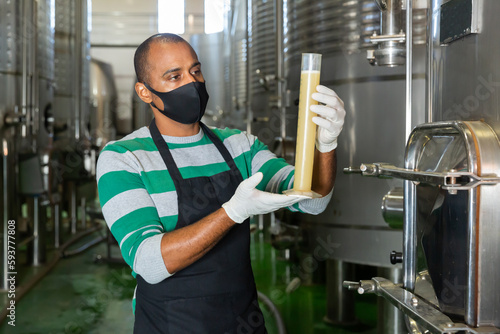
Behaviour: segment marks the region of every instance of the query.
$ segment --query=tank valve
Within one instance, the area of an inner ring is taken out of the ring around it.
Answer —
[[[14,126],[20,124],[26,124],[26,122],[27,120],[25,115],[11,114],[7,114],[4,120],[4,124],[10,126]]]
[[[380,35],[375,31],[369,40],[378,48],[367,51],[367,61],[372,65],[393,67],[405,64],[406,56],[406,50],[404,46],[406,38],[403,28],[402,2],[397,0],[375,0],[380,10],[381,15],[380,26]]]

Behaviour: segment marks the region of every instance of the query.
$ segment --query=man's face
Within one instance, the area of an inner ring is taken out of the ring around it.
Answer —
[[[186,43],[153,43],[150,47],[148,57],[148,61],[150,69],[149,74],[149,82],[146,83],[156,90],[160,92],[168,92],[182,86],[192,82],[205,82],[201,70],[201,65],[194,50]],[[153,102],[162,110],[163,105],[160,99],[153,95]]]

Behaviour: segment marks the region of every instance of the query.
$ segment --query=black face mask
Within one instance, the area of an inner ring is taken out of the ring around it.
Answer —
[[[144,84],[148,89],[162,100],[164,107],[162,111],[151,101],[152,106],[157,109],[164,115],[177,122],[185,124],[192,124],[200,121],[205,112],[205,110],[209,97],[204,82],[193,82],[175,89],[169,92],[158,92],[145,83]]]

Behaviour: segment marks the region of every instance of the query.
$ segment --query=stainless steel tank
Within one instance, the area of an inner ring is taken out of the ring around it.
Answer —
[[[116,130],[115,125],[117,105],[117,93],[113,75],[113,69],[111,65],[96,59],[92,59],[90,69],[90,87],[91,95],[90,118],[90,130],[92,145],[102,149],[107,142],[116,139]]]
[[[210,95],[205,116],[203,122],[215,126],[236,128],[247,130],[247,113],[248,105],[247,86],[248,57],[247,38],[247,1],[232,1],[226,13],[224,32],[209,34],[198,34],[190,36],[190,43],[198,54],[202,62],[202,68],[207,84],[207,89]]]
[[[276,11],[275,1],[254,0],[249,7],[250,12],[248,26],[248,34],[249,76],[248,80],[249,110],[248,130],[259,137],[259,139],[267,145],[272,147],[276,137],[281,136],[281,121],[282,115],[278,103],[282,96],[278,90],[278,84],[279,80],[284,80],[284,77],[279,78],[278,69],[278,57],[277,42],[282,36],[279,32],[276,21],[277,15],[282,15],[281,11]]]
[[[231,122],[230,126],[244,130],[249,130],[248,109],[248,68],[249,64],[248,45],[248,1],[232,1],[229,13],[228,11],[227,29],[224,33],[224,39],[228,47],[225,48],[225,65],[228,70],[225,75],[226,81],[226,91],[230,93],[226,102],[229,108]]]
[[[382,267],[392,267],[389,258],[390,251],[401,249],[402,233],[389,227],[380,213],[380,205],[385,194],[394,188],[403,186],[400,181],[388,180],[384,182],[357,179],[341,173],[341,168],[367,158],[401,161],[404,150],[406,117],[404,113],[405,105],[405,73],[402,67],[387,68],[370,66],[366,59],[366,49],[372,46],[368,38],[379,29],[379,12],[374,1],[317,1],[313,3],[301,1],[288,1],[288,41],[286,54],[289,86],[292,102],[298,98],[300,66],[300,53],[305,52],[323,53],[321,84],[333,88],[344,101],[347,113],[344,127],[337,150],[339,169],[332,201],[324,213],[318,216],[303,215],[299,218],[309,232],[310,244],[317,245],[320,238],[328,237],[329,242],[338,245],[331,254],[332,258],[352,263]],[[425,47],[415,44],[415,53],[422,55],[414,65],[414,110],[420,110],[412,115],[411,124],[418,124],[425,120],[424,106],[425,70]],[[294,133],[296,124],[295,117],[286,121],[290,133]],[[292,106],[288,113],[296,116],[296,107]]]
[[[57,138],[71,142],[85,141],[89,139],[88,128],[90,91],[89,87],[90,49],[87,0],[74,0],[68,1],[56,0],[55,13],[55,76],[56,84],[54,113],[56,130],[58,134]]]
[[[154,116],[154,115],[149,105],[142,101],[136,93],[134,88],[132,91],[132,126],[133,130],[139,129],[141,127],[145,126],[149,126],[150,123]]]
[[[384,195],[395,188],[402,187],[402,181],[388,180],[384,182],[357,179],[341,173],[342,168],[369,156],[379,159],[402,160],[406,136],[405,127],[406,122],[417,124],[425,120],[424,104],[425,82],[425,58],[420,58],[413,67],[414,79],[413,108],[420,111],[407,120],[404,112],[405,108],[405,67],[374,67],[367,61],[366,51],[374,47],[369,38],[375,33],[380,34],[380,13],[374,1],[288,1],[287,16],[288,20],[285,49],[285,59],[290,106],[287,111],[286,123],[287,133],[296,133],[296,106],[299,93],[300,61],[302,52],[315,52],[323,55],[321,83],[335,90],[345,103],[346,119],[337,150],[338,162],[338,171],[335,189],[331,202],[323,214],[317,216],[303,215],[293,218],[301,225],[306,241],[306,250],[312,254],[319,247],[327,251],[327,257],[341,270],[335,274],[340,279],[327,282],[327,286],[352,276],[352,265],[374,266],[396,278],[401,274],[400,267],[391,265],[390,254],[392,250],[401,250],[402,240],[402,230],[392,228],[384,221],[380,208]],[[349,300],[354,296],[333,287],[336,295],[328,295],[330,301],[326,313],[326,319],[335,323],[349,324],[354,320]],[[404,326],[403,318],[392,306],[385,303],[381,308],[379,322],[386,325],[379,327],[379,333],[399,333]],[[424,56],[425,47],[415,43],[415,52]],[[420,33],[415,32],[418,37],[415,41],[426,40]],[[337,313],[337,309],[351,310],[351,312]]]
[[[249,89],[251,120],[251,131],[272,148],[281,147],[277,152],[290,160],[289,152],[296,132],[301,52],[314,52],[323,54],[321,83],[334,89],[345,102],[347,113],[346,120],[337,151],[339,167],[334,195],[330,204],[324,213],[318,216],[297,215],[287,218],[302,226],[305,251],[311,253],[318,248],[327,248],[329,261],[341,261],[333,266],[342,269],[344,263],[374,266],[400,272],[400,267],[394,268],[390,261],[391,250],[402,250],[402,231],[390,227],[384,220],[380,211],[380,205],[385,194],[394,188],[402,188],[403,182],[396,180],[378,181],[362,180],[341,173],[341,168],[370,157],[402,162],[406,138],[405,127],[407,123],[414,125],[425,122],[425,56],[426,8],[414,10],[413,16],[418,23],[414,25],[414,51],[417,55],[413,69],[413,110],[418,111],[406,118],[405,112],[405,67],[373,67],[367,60],[366,51],[374,47],[370,39],[374,33],[380,34],[380,11],[373,0],[345,1],[302,1],[298,0],[278,1],[253,0],[251,4],[249,19]],[[280,14],[283,22],[283,35],[280,34]],[[273,145],[277,136],[284,145]],[[401,322],[391,329],[397,332]],[[283,44],[281,50],[277,49],[280,39]],[[334,276],[346,275],[349,269]],[[280,74],[280,61],[285,69]]]
[[[202,64],[202,71],[207,84],[207,90],[210,96],[203,121],[209,125],[218,127],[225,126],[230,126],[231,121],[228,101],[230,97],[230,92],[226,90],[226,86],[228,69],[225,57],[224,33],[214,33],[212,34],[197,34],[190,37],[190,43],[196,52]]]
[[[2,146],[1,186],[3,191],[0,196],[1,202],[3,240],[2,255],[2,274],[0,288],[5,287],[7,244],[7,222],[16,221],[16,236],[20,241],[27,236],[32,240],[28,245],[29,251],[28,260],[36,266],[44,260],[45,212],[50,185],[49,178],[50,170],[49,159],[52,141],[50,124],[51,120],[50,114],[53,98],[54,31],[53,26],[54,9],[53,2],[49,0],[16,2],[6,1],[0,3],[0,12],[2,16],[0,20],[0,84],[3,88],[0,94],[0,135]],[[27,217],[23,217],[21,207],[24,204],[33,209]]]
[[[95,198],[95,188],[93,184],[93,176],[95,172],[96,149],[91,146],[89,129],[90,117],[89,113],[90,103],[90,91],[89,80],[90,70],[89,9],[87,0],[73,0],[69,1],[55,0],[55,79],[56,85],[54,95],[54,146],[57,153],[54,157],[54,163],[58,168],[56,177],[63,185],[63,193],[61,201],[62,209],[69,212],[72,233],[76,233],[77,211],[84,211],[86,201]],[[85,214],[79,214],[84,228]]]
[[[492,0],[432,0],[427,3],[430,8],[426,75],[428,123],[418,125],[413,131],[406,147],[404,168],[380,163],[362,165],[360,171],[365,175],[401,178],[405,180],[404,191],[404,227],[402,260],[404,277],[402,286],[395,285],[389,279],[375,278],[357,283],[346,282],[346,286],[362,291],[373,292],[389,300],[408,316],[408,330],[412,333],[500,333],[500,293],[498,289],[500,257],[500,231],[497,201],[500,189],[500,155],[499,128],[500,110],[498,89],[500,85],[497,61],[500,56],[500,48],[497,43],[499,27],[495,14],[500,10],[500,3]]]

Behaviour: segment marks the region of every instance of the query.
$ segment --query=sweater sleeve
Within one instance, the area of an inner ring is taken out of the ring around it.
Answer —
[[[170,275],[163,262],[160,245],[161,237],[165,231],[159,217],[156,207],[141,178],[141,167],[135,156],[129,151],[116,143],[107,145],[100,154],[97,165],[97,182],[100,202],[105,220],[112,234],[118,242],[123,258],[136,274],[140,274],[148,283],[157,283]]]
[[[252,175],[258,172],[262,172],[264,176],[257,188],[265,191],[282,194],[284,190],[293,189],[294,181],[294,174],[295,168],[287,163],[283,158],[279,158],[269,150],[267,146],[258,140],[255,136],[247,135],[251,144],[251,169]],[[333,189],[329,194],[321,198],[304,200],[287,208],[291,211],[316,215],[322,213],[326,208],[332,196]]]

